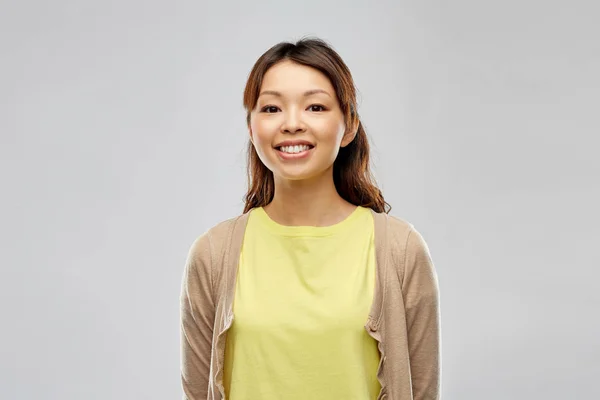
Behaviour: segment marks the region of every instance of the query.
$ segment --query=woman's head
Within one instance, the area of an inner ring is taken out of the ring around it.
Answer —
[[[380,190],[375,186],[369,167],[369,147],[368,140],[357,111],[356,91],[350,71],[339,55],[325,41],[318,39],[303,39],[295,43],[281,42],[265,52],[256,62],[249,76],[244,93],[244,106],[247,112],[247,124],[250,135],[248,146],[248,191],[245,197],[245,213],[252,208],[269,204],[273,198],[275,190],[275,179],[302,180],[316,178],[322,174],[332,173],[335,186],[340,196],[350,203],[371,208],[378,212],[388,212],[391,208],[384,200]],[[279,143],[287,141],[301,140],[311,144],[307,156],[297,159],[290,159],[280,152]]]

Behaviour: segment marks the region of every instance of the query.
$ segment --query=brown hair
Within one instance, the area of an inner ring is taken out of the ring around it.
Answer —
[[[340,149],[333,168],[334,183],[337,191],[343,199],[353,204],[371,208],[375,211],[389,213],[391,206],[384,200],[381,190],[377,187],[369,166],[370,149],[366,133],[357,111],[356,91],[350,70],[336,51],[321,38],[303,38],[295,43],[281,42],[270,48],[257,60],[248,77],[243,98],[243,105],[247,112],[247,125],[250,126],[251,112],[256,106],[264,75],[270,67],[281,61],[288,60],[317,69],[329,78],[335,90],[347,127],[356,127],[357,134],[351,143]],[[255,207],[265,206],[270,203],[274,195],[274,181],[273,174],[260,160],[251,140],[249,140],[247,150],[247,168],[248,190],[244,198],[244,213]]]

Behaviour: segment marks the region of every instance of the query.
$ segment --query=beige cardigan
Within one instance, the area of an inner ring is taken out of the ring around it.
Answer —
[[[399,218],[371,210],[374,218],[376,265],[376,282],[373,302],[365,327],[370,336],[377,340],[381,356],[377,376],[382,388],[377,399],[398,400],[440,400],[441,378],[441,334],[438,279],[427,244],[412,224]],[[180,295],[181,317],[181,377],[185,400],[225,400],[223,384],[223,370],[226,335],[234,317],[232,308],[237,268],[249,212],[217,224],[194,241],[187,257]]]

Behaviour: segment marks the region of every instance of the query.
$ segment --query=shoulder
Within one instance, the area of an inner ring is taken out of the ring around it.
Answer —
[[[236,231],[236,228],[247,219],[248,213],[240,214],[222,221],[214,225],[195,238],[190,247],[189,254],[189,258],[201,261],[205,263],[212,263],[214,257],[222,252],[223,248],[228,242]]]
[[[414,229],[414,225],[410,222],[400,217],[392,215],[388,215],[388,235],[391,235],[394,240],[402,238],[407,238],[410,234],[410,232]]]
[[[373,211],[373,215],[377,229],[378,232],[385,232],[386,243],[394,248],[403,246],[406,242],[411,232],[415,229],[413,224],[406,219],[386,213]]]
[[[418,260],[430,260],[430,254],[428,246],[421,232],[417,229],[413,223],[404,218],[392,215],[381,213],[375,213],[375,218],[379,219],[380,223],[387,222],[386,237],[386,243],[388,251],[395,265],[399,268],[399,272],[402,273],[406,267],[406,264]]]
[[[404,240],[407,251],[419,252],[426,249],[427,245],[420,231],[416,228],[414,224],[404,219],[390,215],[390,233],[397,238]]]

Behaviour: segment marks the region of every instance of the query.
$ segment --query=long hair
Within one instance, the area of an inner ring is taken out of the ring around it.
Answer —
[[[340,149],[333,166],[333,176],[336,189],[340,196],[351,204],[370,208],[379,213],[390,213],[391,207],[384,199],[381,191],[377,186],[370,170],[370,148],[366,133],[357,111],[356,91],[350,70],[336,51],[321,38],[303,38],[295,43],[281,42],[270,48],[257,60],[250,73],[244,90],[243,104],[247,114],[246,122],[250,128],[251,112],[256,105],[264,76],[269,68],[281,61],[288,60],[317,69],[329,78],[335,90],[337,98],[344,116],[346,127],[357,127],[357,134],[351,143]],[[261,161],[250,139],[247,146],[247,170],[248,190],[244,197],[244,214],[255,207],[265,206],[272,201],[275,189],[273,173]]]

